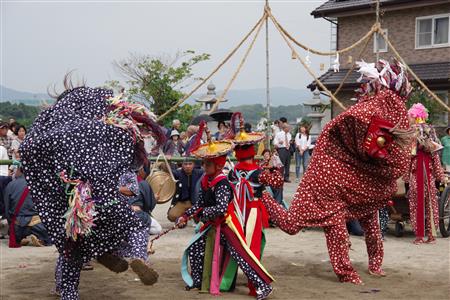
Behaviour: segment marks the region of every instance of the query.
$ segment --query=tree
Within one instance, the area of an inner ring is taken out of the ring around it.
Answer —
[[[195,78],[192,70],[193,66],[210,58],[210,54],[196,54],[191,50],[187,51],[178,53],[173,57],[167,55],[159,57],[154,57],[147,55],[141,55],[133,54],[127,58],[113,63],[116,68],[127,80],[130,95],[141,100],[149,103],[151,108],[156,115],[161,115],[176,104],[184,95],[182,89],[189,86],[194,82],[202,78]],[[163,121],[166,126],[170,126],[173,119],[179,119],[183,124],[187,124],[199,108],[199,106],[192,106],[188,104],[184,104],[175,111],[168,115]]]
[[[443,112],[443,110],[439,103],[435,101],[435,100],[428,96],[428,93],[416,85],[413,90],[406,104],[408,109],[415,103],[422,103],[428,110],[429,114],[428,123],[434,124],[440,119]]]
[[[29,127],[40,112],[42,110],[36,106],[26,105],[22,103],[1,102],[0,109],[0,119],[7,120],[14,118],[20,124]]]

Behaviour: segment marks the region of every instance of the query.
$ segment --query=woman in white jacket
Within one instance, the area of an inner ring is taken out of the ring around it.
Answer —
[[[298,183],[300,176],[300,167],[303,166],[303,174],[305,173],[308,165],[310,156],[309,151],[313,147],[311,143],[311,137],[309,134],[307,127],[303,125],[299,125],[299,130],[295,137],[295,146],[296,152],[295,150],[296,170],[296,179]]]

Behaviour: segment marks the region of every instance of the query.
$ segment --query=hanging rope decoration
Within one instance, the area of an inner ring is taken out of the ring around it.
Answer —
[[[327,52],[314,49],[307,46],[301,43],[286,31],[274,16],[270,13],[269,15],[276,26],[278,26],[280,31],[290,40],[298,46],[309,52],[317,55],[326,56],[334,56],[338,54],[342,55],[342,54],[350,51],[357,47],[361,44],[368,39],[372,37],[373,33],[377,32],[380,25],[377,23],[374,24],[369,32],[368,32],[362,37],[357,41],[351,45],[345,48],[339,50],[333,51],[329,51]]]
[[[249,37],[258,27],[262,23],[263,23],[268,15],[265,11],[271,8],[267,8],[264,12],[262,16],[253,27],[239,43],[225,58],[211,73],[198,84],[187,94],[183,97],[173,106],[167,111],[165,113],[158,117],[158,121],[163,119],[172,112],[176,109],[182,104],[190,97],[201,87],[214,75],[218,72],[225,63],[229,61],[229,60]],[[331,55],[335,55],[338,53],[342,53],[347,52],[358,46],[361,42],[370,37],[375,31],[372,29],[362,38],[354,44],[346,48],[336,51],[328,52],[324,52],[307,47],[297,41],[291,36],[288,34],[287,36],[295,43],[314,54],[327,56]],[[284,29],[280,24],[280,28]]]
[[[352,61],[352,65],[350,69],[349,69],[344,77],[338,87],[334,92],[334,96],[338,96],[337,95],[342,88],[348,78],[355,68],[356,66],[356,62],[360,60],[370,41],[370,38],[367,38],[365,43],[364,43],[363,47],[358,54],[358,56],[356,60]]]
[[[351,67],[347,72],[340,84],[333,94],[320,80],[309,66],[309,53],[324,56],[336,56],[337,58],[344,53],[348,52],[363,44],[363,47],[359,53],[358,60],[362,56],[372,36],[376,33],[380,34],[385,40],[387,44],[412,76],[425,91],[436,101],[450,113],[450,107],[424,84],[422,80],[418,77],[406,63],[383,31],[378,20],[372,25],[371,30],[353,44],[345,48],[334,51],[322,51],[311,48],[299,42],[291,35],[285,29],[272,14],[269,6],[265,6],[263,15],[254,26],[239,43],[212,72],[191,91],[182,98],[173,106],[157,119],[161,120],[187,100],[191,96],[213,76],[237,51],[252,33],[256,32],[254,37],[239,65],[228,84],[219,98],[210,110],[210,113],[217,109],[218,105],[222,102],[245,62],[251,50],[262,27],[262,24],[270,19],[285,41],[292,52],[292,58],[296,58],[313,78],[316,83],[342,110],[348,109],[338,100],[336,96],[343,86],[355,67],[356,59],[353,63]],[[308,52],[306,61],[302,59],[291,43],[295,44]],[[334,70],[338,71],[339,66],[337,63]],[[377,5],[377,16],[379,9]]]
[[[261,23],[263,23],[265,14],[263,14],[263,15],[257,22],[253,27],[244,37],[238,44],[225,58],[209,75],[205,78],[190,92],[183,97],[173,106],[167,111],[165,113],[158,117],[157,121],[164,119],[166,116],[172,112],[188,99],[191,96],[202,86],[227,62],[237,51],[248,38],[256,29]]]
[[[266,8],[266,12],[268,13],[269,17],[273,22],[277,30],[278,30],[290,49],[291,49],[292,53],[295,58],[297,58],[307,71],[314,79],[318,86],[327,93],[332,100],[340,107],[344,110],[348,109],[331,93],[331,92],[319,79],[315,74],[314,72],[305,62],[300,56],[292,45],[287,37],[278,26],[276,21],[270,11],[270,8]]]
[[[225,97],[242,68],[245,63],[247,58],[253,47],[261,30],[264,23],[265,22],[261,22],[258,27],[252,40],[235,72],[222,93],[218,99],[211,108],[209,112],[210,113],[214,112]],[[265,13],[264,12],[263,18],[265,19],[267,14]]]

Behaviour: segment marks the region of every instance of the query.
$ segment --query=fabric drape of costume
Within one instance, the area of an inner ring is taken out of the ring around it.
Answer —
[[[236,186],[237,202],[243,218],[242,222],[247,244],[257,259],[261,260],[264,250],[266,241],[265,234],[265,230],[269,225],[269,217],[265,207],[259,199],[262,195],[263,190],[270,185],[278,187],[282,185],[283,181],[282,174],[275,170],[274,172],[264,171],[255,163],[250,163],[238,162],[228,176],[230,181]],[[253,285],[249,282],[248,286],[250,290],[249,295],[256,295],[256,291]],[[260,180],[263,176],[266,184],[262,184]]]
[[[408,196],[410,208],[410,215],[411,225],[415,232],[417,238],[423,238],[426,234],[436,236],[436,229],[439,223],[438,206],[438,192],[434,181],[443,181],[444,175],[443,169],[440,163],[438,152],[431,153],[418,150],[417,155],[412,158],[408,177],[406,179],[409,184]]]
[[[346,233],[345,222],[350,219],[374,219],[379,209],[385,206],[396,190],[396,179],[403,175],[407,168],[410,156],[407,150],[395,143],[390,145],[387,156],[382,159],[372,158],[365,152],[364,143],[373,117],[381,118],[405,130],[410,128],[404,98],[399,96],[393,91],[385,89],[374,95],[362,97],[359,102],[335,118],[326,125],[318,139],[313,156],[288,210],[283,209],[273,198],[266,194],[262,198],[270,214],[272,220],[284,231],[290,234],[296,234],[304,227],[324,227],[331,263],[340,280],[358,283],[362,281],[351,265],[348,256],[348,233]],[[378,248],[369,252],[369,270],[380,270],[382,259],[382,248],[378,222],[369,221],[365,225],[367,249]],[[367,237],[367,230],[371,231],[371,238]]]
[[[112,96],[111,91],[96,88],[80,87],[65,92],[60,96],[55,104],[45,110],[38,116],[20,148],[22,162],[25,176],[34,202],[41,219],[60,254],[59,269],[63,288],[61,295],[63,299],[77,299],[79,276],[82,264],[98,257],[105,253],[118,249],[120,244],[129,238],[134,228],[138,228],[143,225],[125,201],[120,200],[117,186],[120,176],[128,170],[133,160],[134,152],[134,139],[128,131],[112,125],[107,125],[101,120],[107,113],[108,105],[106,100]],[[79,179],[90,184],[92,191],[92,197],[95,202],[96,214],[94,233],[74,241],[66,238],[64,215],[68,208],[68,198],[58,175],[65,170],[74,170],[73,179]]]
[[[260,263],[258,259],[246,244],[244,232],[235,213],[236,209],[233,202],[233,190],[225,176],[221,175],[218,179],[209,183],[207,187],[203,184],[199,197],[199,201],[190,209],[186,212],[186,216],[190,216],[202,208],[201,213],[197,216],[204,224],[197,235],[192,239],[184,255],[182,270],[183,278],[188,286],[192,288],[199,288],[216,296],[221,291],[228,291],[232,288],[237,269],[233,266],[239,266],[255,287],[260,291],[271,289],[269,284],[273,279]],[[191,268],[191,274],[187,274],[187,257],[188,255]]]

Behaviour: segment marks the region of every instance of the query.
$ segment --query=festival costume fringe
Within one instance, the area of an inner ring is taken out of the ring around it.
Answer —
[[[91,189],[89,183],[82,182],[81,180],[67,180],[63,171],[60,176],[63,181],[74,186],[71,192],[67,194],[70,196],[68,202],[69,206],[63,217],[66,219],[65,225],[66,237],[76,242],[79,237],[86,237],[92,234],[92,229],[95,225],[94,223],[96,214],[95,205],[91,195]]]

